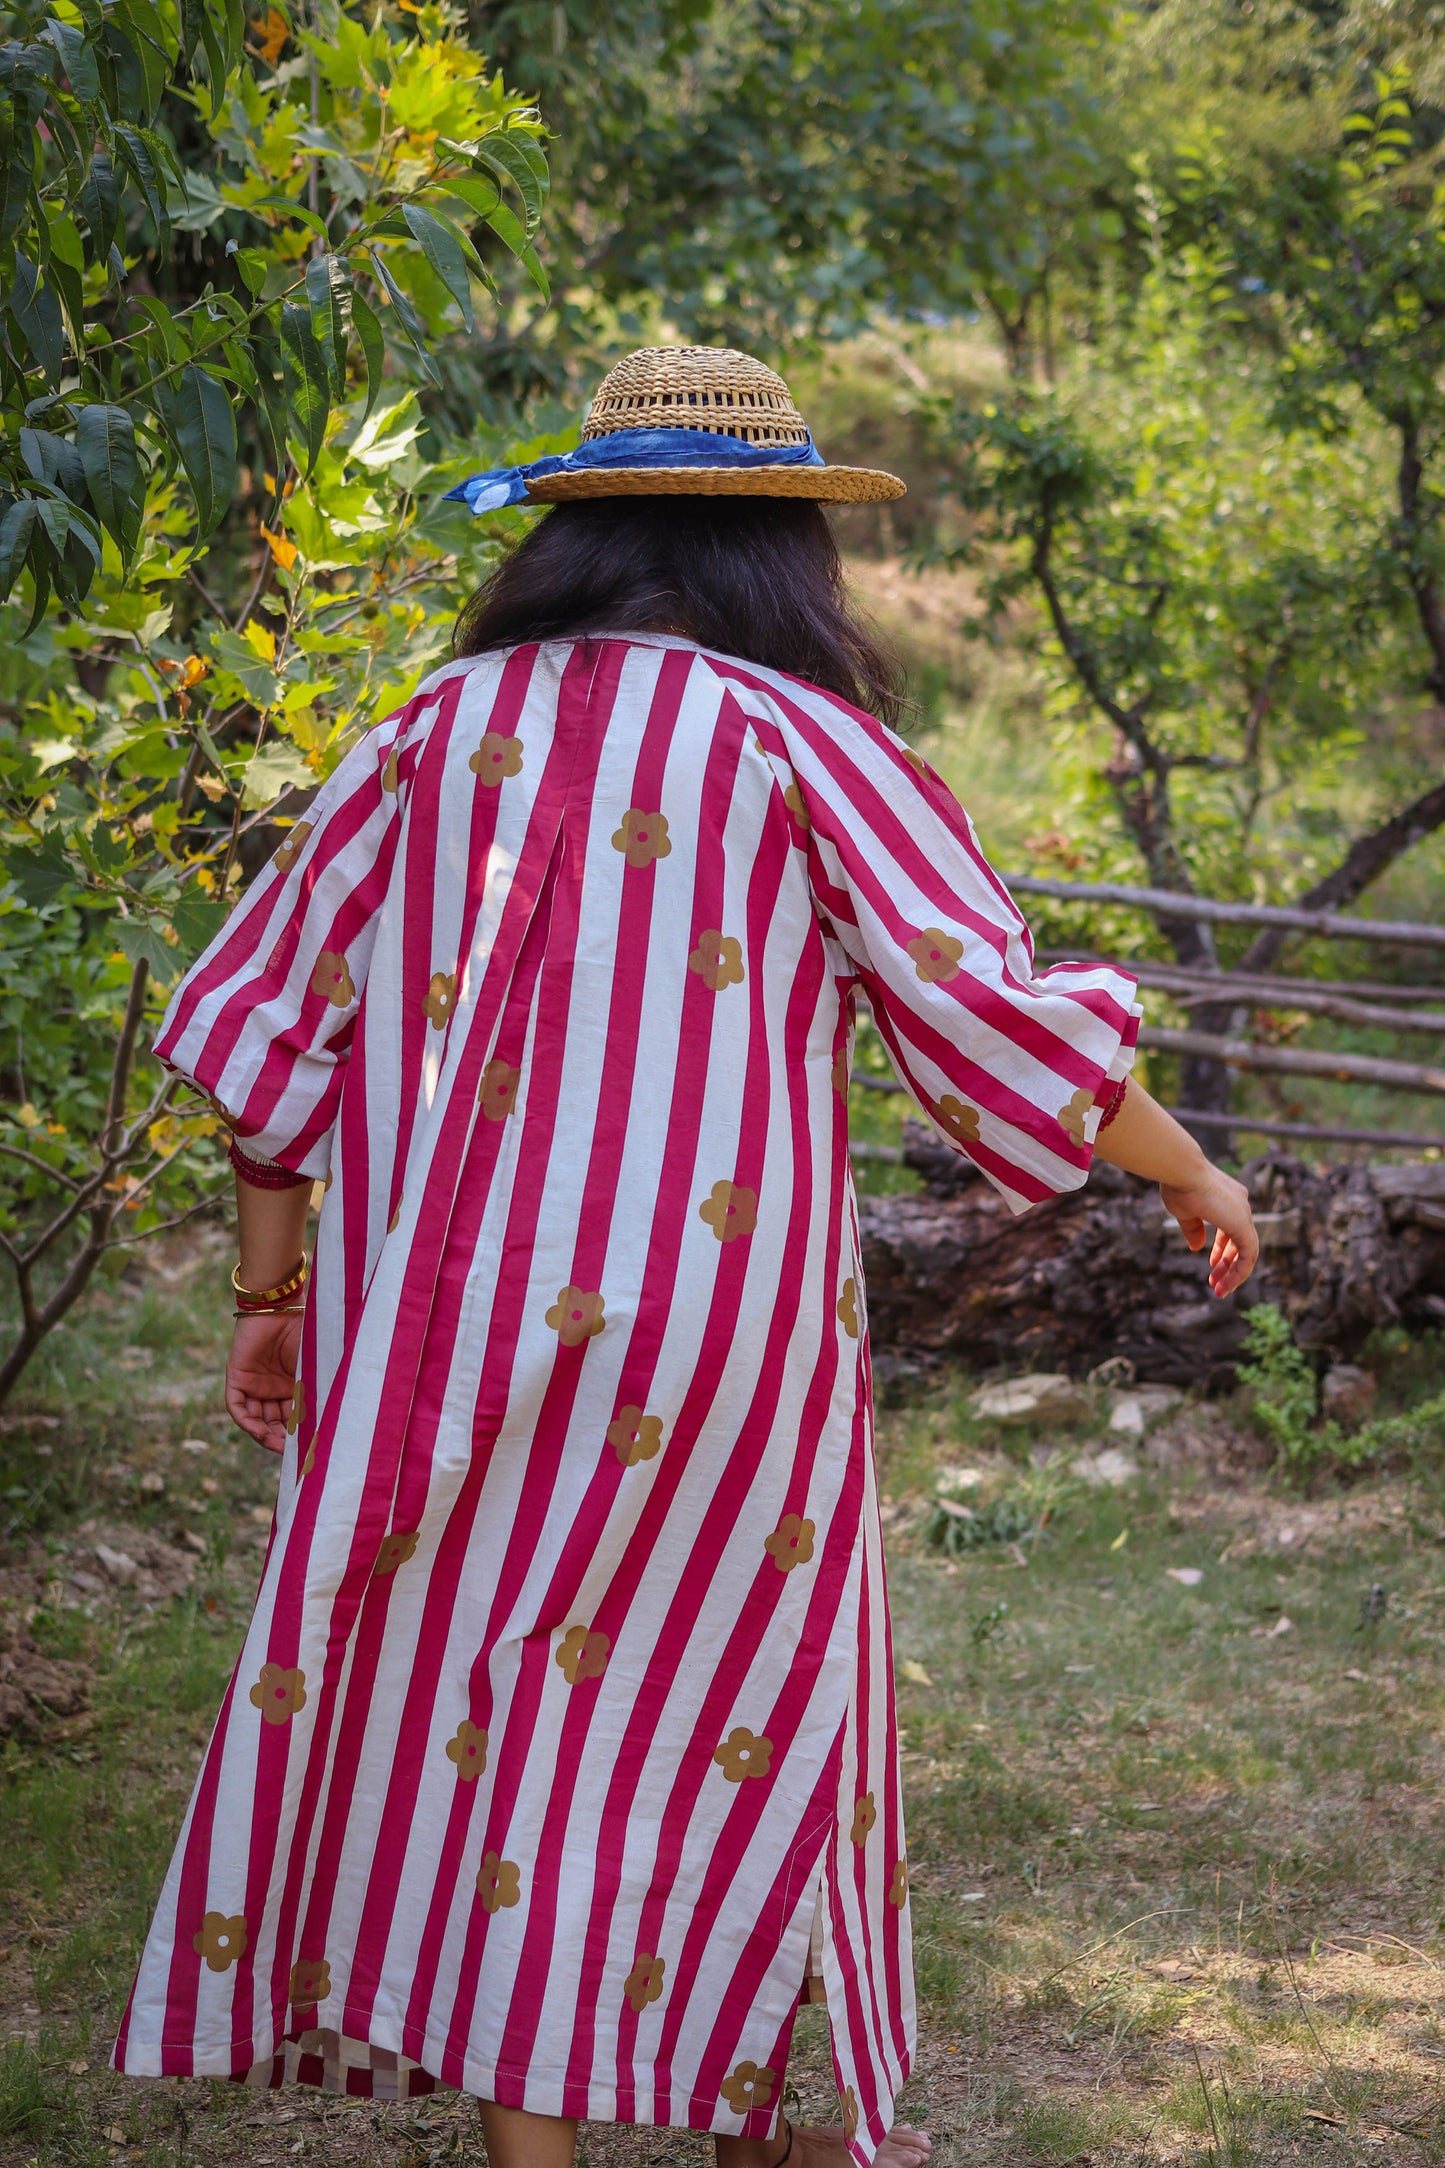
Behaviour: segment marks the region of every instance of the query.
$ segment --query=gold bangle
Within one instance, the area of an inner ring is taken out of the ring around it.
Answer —
[[[275,1303],[295,1294],[305,1285],[307,1274],[307,1261],[304,1253],[299,1264],[277,1287],[263,1291],[252,1290],[243,1286],[239,1278],[239,1264],[234,1267],[231,1274],[231,1285],[237,1297],[244,1301],[256,1303]]]
[[[239,1320],[244,1318],[265,1317],[280,1315],[304,1314],[306,1306],[302,1304],[278,1304],[273,1306],[263,1307],[238,1308],[233,1311],[233,1318]]]

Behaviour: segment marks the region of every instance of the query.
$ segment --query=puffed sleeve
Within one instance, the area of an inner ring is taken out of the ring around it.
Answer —
[[[346,1067],[399,833],[398,738],[408,716],[405,709],[371,731],[347,754],[232,913],[222,930],[180,983],[169,1005],[154,1047],[159,1059],[209,1097],[237,1135],[265,1156],[301,1173],[324,1177]]]
[[[1102,1109],[1133,1065],[1140,1014],[1134,979],[1110,967],[1065,963],[1037,972],[1028,925],[983,855],[967,815],[933,771],[880,722],[810,688],[769,700],[776,737],[761,723],[759,733],[807,851],[815,905],[856,968],[899,1076],[942,1138],[977,1165],[1016,1212],[1085,1183]]]

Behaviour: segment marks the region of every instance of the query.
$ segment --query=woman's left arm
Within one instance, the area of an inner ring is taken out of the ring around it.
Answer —
[[[226,1406],[232,1418],[256,1443],[279,1454],[284,1448],[300,1349],[304,1288],[294,1298],[295,1307],[237,1317],[226,1373]],[[240,1256],[236,1275],[242,1288],[256,1296],[284,1285],[303,1258],[306,1219],[311,1195],[310,1182],[286,1188],[260,1188],[238,1176],[236,1187]]]

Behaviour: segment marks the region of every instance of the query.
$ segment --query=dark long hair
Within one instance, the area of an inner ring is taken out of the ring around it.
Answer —
[[[503,561],[460,612],[453,653],[466,656],[548,639],[614,631],[673,632],[714,650],[788,672],[896,724],[902,707],[902,670],[849,608],[837,543],[819,504],[781,497],[607,497],[554,507]]]

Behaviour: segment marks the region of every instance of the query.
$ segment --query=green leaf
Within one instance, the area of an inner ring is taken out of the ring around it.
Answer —
[[[306,267],[305,282],[312,327],[327,367],[331,400],[339,402],[345,398],[346,361],[353,283],[349,268],[339,257],[329,254],[312,258]]]
[[[139,528],[141,507],[133,501],[139,470],[134,424],[125,407],[98,403],[81,408],[77,418],[76,439],[92,504],[101,521],[125,551],[132,545]]]
[[[0,158],[0,246],[9,241],[24,220],[29,205],[34,174],[35,138],[29,129],[17,135],[13,133]]]
[[[167,984],[180,973],[186,960],[180,948],[172,946],[165,940],[163,922],[138,918],[116,918],[111,927],[116,943],[132,963],[146,960],[156,980]]]
[[[251,296],[260,295],[269,266],[267,257],[263,251],[253,248],[241,248],[236,250],[232,259]]]
[[[353,292],[351,305],[353,323],[362,349],[367,375],[367,393],[363,419],[369,417],[383,380],[385,352],[384,338],[380,324],[373,310],[359,293]]]
[[[506,206],[499,206],[485,215],[485,221],[498,235],[526,270],[545,301],[550,299],[550,286],[547,276],[527,238],[520,222]]]
[[[420,205],[410,202],[402,207],[402,216],[434,270],[459,304],[468,333],[475,331],[475,322],[471,300],[469,269],[457,229]]]
[[[12,502],[0,517],[0,601],[8,597],[25,563],[38,517],[38,508],[34,499],[26,497]]]
[[[193,956],[206,947],[225,923],[228,913],[227,904],[209,897],[199,888],[193,886],[183,891],[176,899],[171,912],[171,924],[185,953]]]
[[[512,181],[524,202],[527,236],[535,232],[540,223],[549,186],[549,176],[545,158],[529,137],[498,132],[479,141],[473,151],[472,162]]]
[[[112,162],[104,152],[97,152],[92,158],[87,176],[79,193],[79,207],[89,231],[91,262],[103,262],[108,254],[119,227],[120,210],[119,191]]]
[[[322,449],[331,402],[330,375],[326,360],[313,329],[310,314],[298,304],[287,302],[282,308],[281,342],[287,402],[292,431],[304,449],[304,471],[309,477]]]
[[[42,909],[54,903],[70,888],[76,885],[76,875],[57,838],[50,836],[35,849],[16,849],[9,853],[6,868],[23,901],[32,909]]]
[[[389,271],[380,255],[373,249],[371,259],[379,279],[390,300],[405,333],[416,352],[426,373],[437,388],[441,389],[441,377],[427,348],[422,326],[410,302]]]
[[[26,340],[35,363],[39,365],[52,389],[59,385],[64,351],[63,327],[59,302],[53,290],[41,281],[39,273],[26,255],[17,248],[15,252],[15,270],[9,298],[10,310]]]
[[[38,34],[40,38],[51,44],[61,58],[75,96],[82,100],[97,100],[102,93],[96,55],[80,29],[52,17],[43,24]]]
[[[237,446],[235,419],[230,394],[220,380],[194,363],[183,368],[169,418],[180,456],[195,498],[201,535],[212,533],[228,506],[236,486]]]
[[[169,239],[170,225],[164,201],[164,192],[148,142],[138,129],[126,126],[116,128],[116,141],[122,157],[144,199],[163,242]]]

